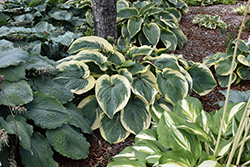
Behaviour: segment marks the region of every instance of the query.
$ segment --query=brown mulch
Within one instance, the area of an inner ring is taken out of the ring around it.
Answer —
[[[188,39],[188,43],[184,45],[184,49],[175,51],[176,54],[182,54],[185,59],[190,60],[197,62],[202,62],[203,58],[211,54],[218,52],[225,52],[227,47],[227,43],[229,39],[235,39],[237,35],[237,29],[240,25],[241,21],[243,17],[231,11],[236,6],[247,2],[239,1],[234,5],[218,5],[203,7],[189,7],[189,12],[182,17],[182,21],[180,23],[180,27]],[[72,160],[68,158],[62,156],[58,154],[55,154],[54,159],[59,163],[59,167],[105,167],[110,162],[112,157],[117,154],[121,151],[128,146],[133,145],[134,141],[134,136],[130,135],[126,140],[120,143],[116,144],[110,144],[103,139],[100,135],[99,130],[94,131],[95,137],[91,135],[86,135],[87,140],[91,146],[89,152],[89,157],[84,160]],[[210,30],[203,27],[200,28],[199,26],[192,23],[193,17],[198,14],[202,14],[219,15],[224,22],[230,26],[225,34],[221,34],[219,30]],[[204,96],[200,96],[193,92],[192,95],[197,98],[202,102],[205,111],[209,112],[214,110],[219,109],[219,106],[213,106],[214,103],[225,99],[223,95],[218,91],[227,89],[216,86],[209,94]],[[242,81],[237,85],[232,85],[231,89],[242,91],[250,90],[250,81]],[[249,30],[244,31],[240,39],[248,39],[250,28]]]

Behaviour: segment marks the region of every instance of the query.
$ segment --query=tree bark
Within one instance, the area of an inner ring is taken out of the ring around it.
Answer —
[[[95,26],[95,34],[100,37],[107,39],[108,36],[110,36],[114,38],[115,41],[117,38],[117,11],[116,4],[117,0],[92,0],[93,11]]]

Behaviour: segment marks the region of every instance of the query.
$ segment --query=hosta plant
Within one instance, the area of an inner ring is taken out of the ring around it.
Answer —
[[[0,107],[1,113],[0,117],[1,143],[6,141],[6,139],[2,140],[2,136],[7,132],[9,142],[7,146],[3,147],[3,150],[0,154],[0,163],[4,166],[9,166],[10,163],[14,163],[15,151],[19,150],[22,164],[28,167],[34,167],[38,165],[42,167],[53,167],[58,165],[53,158],[53,153],[52,148],[62,155],[74,159],[83,159],[88,157],[88,151],[89,145],[82,133],[92,133],[89,123],[83,116],[82,112],[72,102],[74,96],[73,91],[49,79],[50,74],[54,71],[54,66],[56,62],[46,57],[40,55],[41,50],[40,46],[35,43],[31,43],[25,47],[26,50],[14,46],[12,42],[5,40],[0,40],[0,76],[2,82],[0,84]],[[14,113],[14,119],[12,115]]]
[[[183,167],[181,166],[196,167],[215,167],[226,166],[227,160],[233,144],[234,139],[236,139],[236,133],[239,128],[240,120],[244,118],[243,113],[247,106],[246,102],[230,103],[227,108],[222,133],[218,150],[214,157],[215,146],[224,107],[217,111],[209,113],[205,112],[203,109],[202,103],[197,99],[192,97],[187,97],[177,102],[172,111],[163,111],[161,115],[160,120],[156,128],[144,130],[135,136],[135,144],[126,148],[120,153],[114,157],[112,162],[107,167],[116,166],[124,166],[129,165],[133,167],[137,167],[156,166],[154,167],[170,166]],[[250,164],[249,141],[244,142],[244,139],[250,138],[247,128],[243,130],[247,137],[241,138],[239,143],[243,143],[243,152],[238,145],[232,162],[236,162],[238,153],[241,153],[240,163],[242,166],[246,166]],[[249,126],[249,118],[248,116],[246,125]]]
[[[196,16],[195,17],[192,22],[192,23],[197,24],[199,24],[200,27],[203,26],[209,29],[214,29],[218,28],[223,32],[225,32],[227,29],[228,25],[220,19],[220,16],[216,15],[217,16],[213,16],[205,14],[200,14]]]
[[[124,54],[118,51],[116,46],[113,46],[104,39],[93,36],[82,37],[73,42],[68,51],[72,55],[58,61],[56,69],[53,73],[53,81],[69,89],[75,93],[81,95],[87,94],[88,96],[81,101],[78,106],[90,122],[92,129],[99,129],[101,134],[104,139],[111,143],[117,143],[125,139],[130,133],[137,134],[142,130],[150,127],[152,116],[157,118],[158,114],[155,112],[150,113],[150,107],[153,105],[157,107],[171,108],[176,104],[178,100],[184,98],[193,90],[201,95],[205,95],[215,87],[216,83],[210,70],[204,65],[200,63],[189,62],[183,59],[181,55],[174,55],[165,53],[167,49],[155,49],[149,46],[133,47],[127,49]]]
[[[136,45],[148,45],[156,47],[160,41],[167,47],[171,50],[175,50],[177,46],[182,49],[183,43],[187,42],[187,38],[183,33],[178,26],[182,15],[180,11],[173,7],[168,8],[161,7],[155,2],[141,1],[143,2],[137,1],[132,4],[124,0],[117,1],[118,7],[117,11],[118,27],[120,37],[117,42],[121,45],[128,45],[132,43],[136,43]]]
[[[233,9],[233,12],[235,12],[241,15],[243,15],[246,10],[247,10],[247,6],[245,5],[241,5]],[[247,13],[250,14],[250,12],[248,9]]]
[[[237,84],[238,83],[242,80],[249,80],[250,78],[250,57],[249,53],[250,49],[248,44],[247,41],[241,40],[239,41],[239,45],[237,49],[236,55],[237,57],[236,62],[234,62],[232,66],[231,64],[233,56],[233,50],[235,47],[236,40],[232,41],[231,42],[228,46],[226,53],[223,53],[219,52],[208,56],[204,58],[203,63],[204,64],[209,67],[213,66],[218,77],[218,81],[219,85],[223,87],[227,87],[228,83],[228,80],[230,72],[231,67],[233,66],[232,71],[233,69],[233,77],[231,83]]]

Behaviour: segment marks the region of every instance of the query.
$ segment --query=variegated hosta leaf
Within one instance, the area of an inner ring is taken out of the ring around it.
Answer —
[[[54,71],[55,78],[54,76],[54,81],[62,85],[71,90],[71,92],[78,94],[82,94],[90,90],[94,87],[95,83],[95,80],[93,76],[90,76],[90,71],[88,67],[84,62],[72,60],[72,61],[67,62],[63,62],[57,66],[55,72]]]
[[[137,161],[123,160],[119,160],[121,161],[116,161],[109,163],[107,167],[117,167],[115,166],[119,167],[117,166],[122,167],[146,167],[146,166],[143,162]]]
[[[202,110],[199,115],[197,119],[196,123],[201,126],[206,133],[209,134],[210,130],[208,121],[209,121],[211,117],[210,116],[206,111]]]
[[[138,47],[134,46],[129,49],[126,56],[127,56],[133,59],[137,56],[139,56],[150,55],[152,52],[153,50],[154,49],[149,46],[145,45],[144,46]]]
[[[160,34],[161,34],[159,26],[155,23],[152,23],[152,22],[148,24],[146,23],[143,24],[143,28],[142,29],[145,36],[150,43],[154,46],[156,46],[157,45],[160,38]]]
[[[76,128],[71,127],[71,126],[67,124],[55,129],[46,130],[46,135],[51,144],[55,150],[61,154],[61,155],[66,156],[73,159],[83,159],[88,157],[89,144],[86,140],[82,133]]]
[[[103,71],[107,70],[107,66],[106,68],[104,64],[107,60],[107,57],[106,57],[101,53],[97,51],[85,50],[83,50],[81,51],[75,55],[67,57],[58,61],[57,63],[61,63],[67,61],[75,60],[76,61],[81,61],[86,63],[89,62],[93,62],[100,67],[101,70]]]
[[[205,95],[211,91],[217,84],[214,78],[212,73],[209,69],[208,67],[203,64],[199,63],[194,63],[191,67],[187,69],[188,73],[190,74],[193,80],[193,90],[198,93],[198,94],[202,96]]]
[[[130,37],[132,38],[141,30],[141,26],[144,20],[142,19],[144,18],[138,17],[132,16],[134,17],[132,17],[128,20],[127,27]]]
[[[120,66],[126,61],[124,55],[121,53],[117,51],[113,51],[115,52],[109,56],[108,61],[115,65]]]
[[[104,113],[103,112],[100,116],[100,131],[101,135],[104,139],[110,143],[118,143],[122,141],[128,137],[130,133],[123,127],[120,121],[120,113],[116,113],[113,117],[113,119],[111,119]]]
[[[68,51],[68,53],[73,54],[71,53],[76,53],[80,51],[85,49],[94,50],[99,50],[103,49],[108,52],[112,52],[113,54],[114,50],[113,47],[108,41],[103,38],[96,36],[87,36],[79,38],[72,43]]]
[[[237,63],[236,62],[232,62],[232,58],[222,58],[218,61],[217,61],[214,67],[217,74],[224,76],[228,75],[236,69],[237,65]],[[232,66],[233,63],[233,66],[232,71],[230,71]]]
[[[161,152],[156,152],[150,155],[145,158],[147,164],[152,165],[152,166],[156,164],[158,164],[160,157],[164,154]]]
[[[140,63],[138,62],[134,62],[136,63],[132,66],[127,68],[128,71],[133,75],[137,74],[138,73],[144,73],[149,70],[150,66],[151,65],[144,66]]]
[[[153,57],[149,56],[145,57],[145,59],[150,61],[152,64],[153,65],[158,68],[162,70],[165,68],[169,68],[173,70],[180,70],[180,67],[177,60],[176,56],[169,54],[161,54],[161,55],[157,57]]]
[[[146,140],[150,140],[157,141],[158,136],[156,132],[156,130],[152,129],[147,129],[140,131],[135,137],[135,143],[137,143],[139,141]]]
[[[110,77],[108,75],[104,75],[97,79],[95,90],[96,98],[100,106],[107,116],[112,119],[115,113],[124,108],[126,105],[130,97],[131,92],[130,88],[130,84],[127,78],[121,75],[117,74]]]
[[[37,132],[34,132],[31,138],[31,152],[26,150],[21,147],[20,148],[20,154],[22,158],[22,161],[23,165],[33,167],[33,166],[37,166],[39,163],[39,167],[58,167],[58,166],[57,162],[53,159],[53,152],[50,145],[49,141],[44,136]]]
[[[237,69],[237,73],[241,79],[245,80],[249,80],[250,78],[250,67],[246,66],[242,66],[238,68]]]
[[[133,16],[137,16],[139,13],[137,9],[136,8],[126,7],[124,8],[123,8],[117,11],[117,16],[118,20],[126,19],[127,17],[127,19]]]
[[[42,92],[35,92],[34,95],[34,99],[31,103],[27,104],[27,110],[25,114],[24,115],[26,118],[34,120],[35,124],[40,127],[46,129],[51,129],[59,127],[66,123],[71,119],[70,115],[64,106],[56,99],[48,94],[46,94]]]
[[[176,17],[171,13],[167,11],[163,11],[159,13],[158,16],[160,18],[164,19],[166,21],[176,23],[174,24],[178,25],[178,21]]]
[[[196,162],[196,160],[194,156],[190,151],[184,150],[180,149],[182,150],[177,150],[169,151],[163,154],[159,160],[159,167],[191,167],[195,166]]]
[[[137,134],[142,130],[149,128],[149,127],[151,123],[151,116],[149,110],[149,105],[143,100],[138,96],[135,96],[133,100],[129,100],[129,101],[125,107],[125,108],[121,110],[121,122],[124,128],[129,132],[135,134]]]
[[[208,153],[203,152],[200,158],[198,163],[198,167],[221,167],[221,166],[217,161],[215,157],[207,154]]]
[[[141,32],[139,32],[138,38],[140,45],[146,45],[150,46],[151,44],[147,39],[142,30]],[[167,49],[167,46],[166,47]]]
[[[121,0],[117,1],[117,11],[123,8],[128,7],[129,7],[129,3],[125,0]]]
[[[147,13],[145,12],[151,8],[156,6],[158,4],[155,2],[152,2],[148,3],[144,5],[143,4],[143,8],[142,6],[139,12],[141,13],[139,14],[141,14],[145,15],[143,14]]]
[[[80,102],[77,107],[81,109],[83,115],[89,122],[92,130],[98,129],[100,125],[100,121],[99,117],[102,112],[103,112],[98,103],[95,97],[95,95],[91,95],[87,97]]]
[[[180,65],[180,70],[181,74],[185,77],[189,85],[189,94],[190,94],[193,87],[193,80],[190,74],[181,66]]]
[[[229,75],[225,76],[223,76],[219,75],[218,78],[218,82],[221,87],[228,87],[229,77]],[[232,76],[231,83],[229,84],[231,84],[236,81],[237,77],[237,76],[234,72]]]
[[[171,44],[169,48],[169,50],[174,50],[172,51],[176,50],[177,44],[178,44],[176,35],[171,31],[166,29],[161,29],[160,36],[161,40],[167,48],[169,44],[167,43],[170,42]]]
[[[229,154],[229,153],[231,149],[232,143],[233,145],[232,140],[235,138],[231,137],[230,139],[226,140],[220,141],[217,153],[216,158],[217,156],[222,157],[227,154]]]
[[[116,161],[120,161],[121,159],[128,160],[137,160],[136,156],[135,155],[135,150],[131,147],[133,146],[129,146],[127,147],[118,154],[114,156],[112,160]]]
[[[132,89],[133,93],[139,96],[145,100],[146,100],[148,104],[152,104],[154,100],[155,95],[158,93],[156,89],[155,90],[156,79],[154,75],[151,71],[146,71],[148,72],[138,74],[134,76],[132,84]]]
[[[179,101],[178,101],[174,107],[173,111],[182,117],[187,121],[191,123],[195,123],[200,113],[203,109],[203,106],[201,102],[196,98],[191,97],[187,97],[183,99]]]
[[[250,67],[250,56],[248,55],[247,57],[243,55],[238,55],[240,56],[237,56],[238,61],[244,65]]]
[[[177,11],[177,8],[171,7],[170,8],[166,8],[165,12],[166,11],[172,13],[179,22],[181,18],[181,13],[178,9]]]
[[[133,77],[131,73],[125,68],[121,68],[123,69],[119,69],[117,72],[121,75],[124,76],[128,79],[130,83],[133,81]]]
[[[146,14],[148,16],[152,16],[157,14],[164,10],[163,8],[159,7],[152,7],[148,9],[143,13]]]
[[[188,92],[188,84],[184,76],[178,71],[173,70],[165,68],[162,73],[157,73],[157,87],[159,91],[169,102],[173,104],[177,103],[178,100],[182,99],[187,96]]]

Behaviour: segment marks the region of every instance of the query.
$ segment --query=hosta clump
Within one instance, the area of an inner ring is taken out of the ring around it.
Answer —
[[[221,20],[220,21],[220,16],[216,15],[217,16],[213,16],[204,14],[200,14],[196,16],[195,16],[194,20],[192,22],[196,24],[199,24],[200,27],[203,26],[210,29],[214,29],[218,28],[223,32],[225,32],[226,31],[228,26],[227,25],[226,23]]]
[[[10,141],[8,147],[3,147],[3,150],[0,154],[0,163],[4,166],[9,166],[9,160],[13,162],[15,154],[15,140],[18,139],[18,143],[22,164],[28,167],[34,167],[38,164],[42,167],[55,167],[59,165],[53,160],[53,152],[51,147],[62,155],[74,159],[85,159],[88,155],[88,151],[89,145],[82,133],[92,133],[89,123],[83,116],[81,110],[76,107],[76,105],[71,102],[74,97],[74,92],[50,79],[50,75],[55,71],[54,67],[56,62],[46,57],[40,55],[40,49],[34,43],[30,43],[24,50],[20,48],[14,47],[14,43],[6,40],[0,40],[0,74],[1,78],[0,103],[0,108],[1,112],[0,119],[0,128],[4,134],[7,132]],[[14,120],[8,110],[8,105],[14,115]],[[14,137],[17,134],[18,138]]]
[[[120,38],[118,40],[119,45],[130,45],[131,43],[135,43],[138,45],[148,45],[156,47],[160,41],[167,47],[171,50],[175,50],[177,46],[182,49],[183,43],[187,42],[187,38],[183,33],[178,26],[182,15],[180,11],[173,7],[165,7],[159,6],[159,4],[155,2],[141,1],[143,2],[137,1],[132,4],[130,2],[123,0],[117,1],[118,11],[117,9],[118,26]]]
[[[103,138],[111,143],[117,143],[125,139],[131,133],[136,134],[150,126],[152,116],[156,118],[160,114],[149,109],[153,106],[170,110],[176,103],[180,99],[182,99],[188,95],[192,89],[201,95],[205,95],[215,87],[216,83],[209,69],[203,64],[185,61],[181,55],[166,54],[167,48],[155,49],[149,46],[133,47],[127,49],[125,55],[118,51],[116,46],[113,46],[104,39],[96,36],[90,36],[88,37],[82,37],[73,42],[68,51],[72,55],[57,62],[56,70],[53,72],[55,82],[69,89],[75,93],[80,95],[86,93],[89,95],[80,102],[78,106],[90,122],[92,129],[99,129]]]
[[[227,158],[232,147],[233,141],[244,111],[246,107],[246,102],[241,102],[228,104],[226,115],[223,125],[222,136],[217,153],[214,157],[214,155],[216,140],[218,133],[224,107],[215,112],[208,113],[203,110],[202,104],[198,99],[191,97],[187,97],[177,102],[172,111],[161,111],[157,109],[160,113],[162,113],[157,127],[152,129],[145,130],[136,135],[135,140],[135,144],[126,148],[112,159],[114,160],[107,166],[109,167],[117,165],[127,165],[139,167],[153,166],[157,167],[164,166],[174,166],[207,167],[205,166],[213,167],[226,166]],[[239,163],[243,166],[249,165],[249,140],[244,144],[244,148]],[[237,155],[235,155],[232,162],[236,162]],[[236,153],[237,154],[239,151],[239,146]],[[241,144],[243,139],[240,139]],[[249,117],[248,119],[248,125],[249,123]]]
[[[233,12],[235,12],[241,15],[243,15],[246,10],[247,10],[247,6],[243,5],[241,5],[233,9]],[[247,14],[250,14],[250,11],[248,10]]]
[[[228,45],[226,52],[227,53],[223,53],[219,52],[208,56],[204,58],[204,62],[202,63],[209,67],[215,66],[214,67],[215,71],[218,76],[218,81],[221,87],[227,87],[228,83],[229,75],[231,71],[230,70],[232,65],[231,64],[233,55],[233,51],[235,46],[235,40]],[[237,49],[237,54],[236,52],[237,59],[232,68],[233,75],[231,83],[237,84],[238,83],[242,80],[249,80],[250,78],[250,57],[249,53],[250,49],[248,44],[247,41],[241,40],[240,39],[239,44],[239,45]]]

